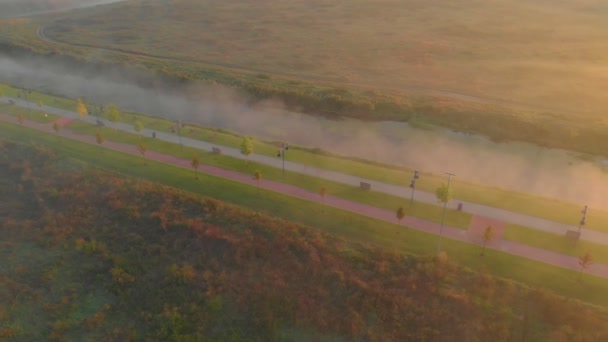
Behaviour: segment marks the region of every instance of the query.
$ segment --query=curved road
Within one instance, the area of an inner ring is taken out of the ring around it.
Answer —
[[[270,180],[262,180],[259,185],[252,175],[203,164],[198,168],[200,172],[228,179],[253,186],[259,186],[268,190],[313,202],[319,202],[320,198],[318,193],[286,184]],[[499,251],[571,270],[579,270],[578,258],[572,257],[506,240],[497,239],[488,243],[487,248]],[[324,205],[395,224],[395,212],[359,203],[328,195],[324,201]],[[472,244],[482,244],[480,233],[472,230],[466,231],[455,227],[443,226],[442,235],[447,238]],[[429,221],[412,217],[405,217],[402,222],[406,227],[432,234],[439,234],[439,224]],[[173,156],[153,151],[149,151],[146,155],[147,159],[158,161],[191,170],[191,161]],[[102,147],[141,157],[138,150],[135,146],[111,141],[105,141]],[[79,134],[64,128],[59,134],[67,138],[98,146],[94,136]],[[593,263],[585,272],[603,278],[608,278],[608,264]],[[24,125],[28,127],[54,134],[53,125],[24,120]],[[15,117],[0,112],[0,121],[16,123]],[[64,118],[57,121],[63,124],[73,119]],[[397,240],[403,238],[395,236]]]

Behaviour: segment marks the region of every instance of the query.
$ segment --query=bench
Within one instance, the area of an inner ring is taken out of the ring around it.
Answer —
[[[578,240],[580,237],[580,232],[572,230],[568,230],[566,233],[566,237],[572,240]]]
[[[222,152],[220,148],[216,147],[212,147],[212,153],[215,154],[222,154]]]
[[[364,182],[360,182],[360,188],[363,190],[367,191],[371,190],[371,184],[369,183]]]

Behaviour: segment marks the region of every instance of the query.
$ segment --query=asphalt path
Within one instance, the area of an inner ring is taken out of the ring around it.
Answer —
[[[463,206],[463,211],[469,213],[494,219],[503,222],[515,224],[558,235],[565,235],[568,230],[578,230],[578,227],[541,218],[480,204],[469,202],[454,198],[447,206],[454,210],[460,202]],[[312,176],[338,183],[359,187],[361,181],[371,184],[372,191],[388,194],[409,200],[411,192],[410,188],[355,176],[347,174],[306,165],[301,163],[285,160],[284,164],[285,170]],[[209,151],[214,147],[222,149],[222,154],[239,159],[245,159],[239,149],[223,146],[208,142],[179,136],[175,134],[155,131],[157,139],[179,144],[181,139],[181,145]],[[27,107],[64,117],[81,120],[94,124],[98,118],[91,116],[86,116],[82,118],[75,112],[44,105],[40,108],[37,104],[16,98],[2,97],[4,101],[12,100],[16,105]],[[581,239],[603,245],[608,245],[608,234],[593,229],[581,228]],[[282,159],[258,154],[251,154],[248,159],[255,162],[277,168],[282,168]],[[439,205],[434,193],[416,190],[415,195],[416,201],[435,205]],[[100,119],[106,127],[128,132],[135,133],[132,125]],[[140,133],[146,136],[152,136],[153,130],[145,128]]]
[[[563,268],[580,271],[578,258],[549,251],[515,242],[504,240],[499,237],[487,244],[487,249],[496,250]],[[318,193],[291,185],[271,180],[263,180],[259,183],[250,175],[209,165],[203,164],[199,168],[199,172],[232,180],[241,183],[262,188],[309,201],[320,202],[320,197]],[[387,210],[329,195],[323,201],[324,205],[392,223],[397,223],[394,211]],[[441,231],[443,237],[450,239],[478,245],[482,244],[482,239],[479,231],[461,229],[445,225]],[[401,223],[409,228],[432,234],[440,234],[440,225],[430,221],[412,217],[405,217]],[[186,169],[191,169],[191,161],[174,156],[153,151],[149,151],[145,154],[147,159],[158,161]],[[101,147],[141,157],[136,146],[106,140]],[[95,136],[80,134],[64,128],[58,133],[63,137],[99,146],[95,140]],[[585,272],[603,278],[608,278],[608,264],[593,263]],[[55,134],[52,125],[25,120],[23,125],[38,130]],[[0,113],[0,121],[16,123],[16,118],[7,114]],[[85,120],[94,122],[95,118],[86,117]],[[402,239],[398,232],[394,239]],[[77,115],[72,119],[78,119]]]

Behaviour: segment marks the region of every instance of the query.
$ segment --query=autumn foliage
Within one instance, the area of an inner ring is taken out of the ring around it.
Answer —
[[[338,337],[350,341],[481,341],[544,340],[565,335],[567,340],[604,341],[608,339],[607,314],[604,310],[559,297],[551,293],[464,269],[445,260],[415,257],[334,238],[316,230],[217,201],[148,182],[135,180],[93,170],[40,148],[5,144],[0,149],[5,158],[0,159],[0,215],[3,219],[0,253],[7,266],[0,269],[0,318],[9,323],[0,327],[0,335],[29,340],[82,340],[227,341],[315,340],[321,337]]]

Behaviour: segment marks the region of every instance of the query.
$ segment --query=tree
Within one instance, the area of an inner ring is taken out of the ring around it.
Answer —
[[[240,147],[240,151],[247,159],[249,156],[253,151],[253,142],[251,138],[249,137],[243,137],[243,139]]]
[[[146,146],[142,143],[141,142],[138,146],[138,150],[141,155],[145,158],[145,154],[146,154],[147,150]],[[144,158],[144,164],[145,166],[146,162]]]
[[[579,280],[581,279],[583,270],[588,268],[592,263],[592,257],[590,253],[589,252],[585,252],[582,256],[579,257],[579,259],[578,263],[580,267],[579,276]]]
[[[327,194],[327,189],[325,187],[321,187],[319,191],[319,194],[321,198],[322,202],[322,204],[324,204],[325,198]]]
[[[24,122],[24,116],[23,114],[19,114],[18,117],[18,121],[22,126]]]
[[[435,194],[438,201],[442,203],[446,203],[450,201],[452,197],[452,189],[447,186],[446,184],[442,184],[441,186],[437,188]]]
[[[57,121],[54,121],[52,126],[54,131],[57,133],[59,133],[59,132],[61,128],[61,127]]]
[[[195,172],[195,179],[198,179],[198,175],[197,172],[198,168],[200,165],[200,159],[199,155],[194,155],[191,161],[191,165],[193,168]]]
[[[43,102],[39,100],[37,103],[38,107],[41,108],[43,107]]]
[[[483,246],[481,254],[481,256],[484,256],[487,243],[491,241],[493,239],[494,235],[493,229],[491,225],[488,225],[485,230],[482,236],[483,242]]]
[[[96,141],[99,145],[103,144],[103,143],[105,140],[101,132],[102,131],[97,131],[96,134]]]
[[[135,131],[139,133],[140,132],[142,131],[144,127],[142,122],[140,120],[136,119],[136,120],[133,127]]]
[[[397,218],[399,223],[401,223],[402,220],[405,216],[405,211],[403,207],[399,207],[396,212],[396,218]]]
[[[87,108],[82,100],[83,99],[78,99],[77,102],[76,110],[80,117],[85,117],[88,113],[88,112]]]
[[[258,191],[259,193],[259,188],[262,177],[262,175],[260,171],[256,170],[254,173],[254,179],[255,179],[257,183]]]
[[[121,115],[120,116],[120,112],[118,109],[114,104],[111,104],[106,107],[105,111],[105,115],[111,122],[115,122],[120,121]]]

